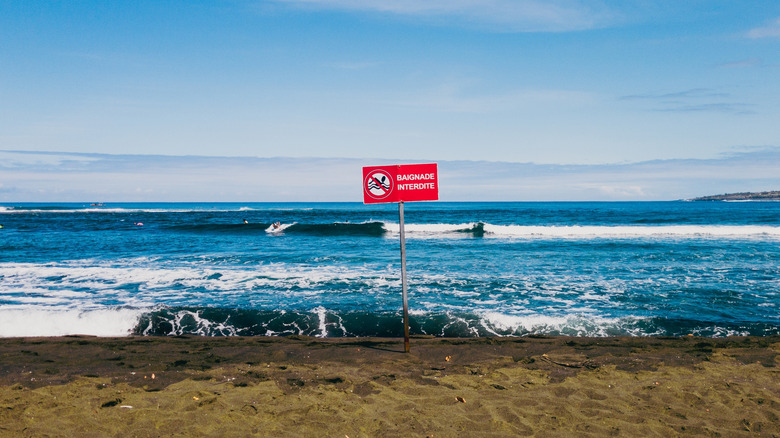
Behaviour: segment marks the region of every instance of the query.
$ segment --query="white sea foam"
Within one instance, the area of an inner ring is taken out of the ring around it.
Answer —
[[[155,209],[111,208],[94,208],[72,209],[17,209],[0,207],[0,213],[19,214],[25,214],[34,213],[38,214],[53,213],[59,214],[68,213],[140,213],[151,213],[174,212],[186,212],[191,210],[177,210]]]
[[[228,269],[194,263],[172,266],[164,266],[145,258],[110,263],[101,261],[87,260],[59,263],[0,263],[0,302],[8,305],[31,305],[67,307],[92,310],[106,303],[117,306],[150,307],[159,304],[206,304],[230,300],[251,302],[262,300],[267,293],[296,297],[300,299],[323,294],[335,287],[356,292],[364,291],[379,294],[398,285],[400,281],[396,273],[387,273],[366,268],[346,268],[319,264],[311,265],[271,264],[258,265],[252,269]]]
[[[215,208],[211,209],[197,208],[172,208],[122,207],[90,207],[78,208],[80,207],[58,209],[54,208],[17,208],[4,206],[0,206],[0,213],[28,214],[30,213],[41,214],[50,213],[54,214],[73,213],[150,213],[180,213],[203,212],[222,212],[245,211],[303,211],[312,210],[311,208],[293,209],[281,209],[275,208],[265,209],[261,209],[249,207],[229,208]]]
[[[109,337],[120,336],[128,336],[137,323],[144,310],[140,309],[109,309],[89,310],[65,309],[55,310],[37,307],[28,308],[0,308],[0,337],[54,336],[77,335],[77,334]]]
[[[332,332],[350,334],[345,326],[343,319],[335,312],[329,312],[324,306],[318,306],[310,311],[318,316],[318,333],[314,336],[323,338],[328,337],[328,326],[334,327]]]
[[[274,224],[270,225],[269,227],[265,229],[265,232],[268,233],[272,234],[281,233],[288,228],[292,226],[297,224],[297,222],[293,222],[293,223],[284,224],[280,224],[278,227]]]
[[[571,226],[537,225],[499,225],[484,223],[482,226],[483,236],[487,238],[553,239],[633,238],[767,238],[776,239],[780,238],[780,227],[761,225],[670,225],[648,226],[644,225],[630,226],[593,226],[575,225]],[[448,224],[444,223],[424,224],[406,223],[404,229],[408,238],[451,237],[466,237],[479,230],[479,223],[470,223]],[[400,231],[400,224],[391,222],[383,222],[384,230],[397,235]]]
[[[208,335],[211,336],[218,334],[224,336],[235,336],[240,335],[237,329],[226,321],[212,321],[201,317],[199,312],[195,312],[187,310],[181,310],[173,315],[173,319],[168,321],[171,326],[171,330],[167,335],[172,336],[187,333],[191,333],[204,336]],[[191,320],[195,329],[187,329],[190,331],[185,331],[184,327],[190,327],[188,320]],[[147,335],[149,328],[142,331],[142,334]]]
[[[774,226],[743,225],[735,226],[701,225],[636,226],[538,226],[500,225],[484,224],[485,237],[547,238],[569,238],[573,239],[594,238],[611,238],[676,237],[684,238],[707,237],[737,238],[748,237],[761,237],[780,238],[780,227]]]
[[[649,333],[643,333],[633,328],[636,322],[645,318],[631,316],[619,318],[610,318],[595,316],[574,315],[558,316],[550,316],[537,314],[521,315],[510,315],[497,312],[481,312],[483,328],[493,335],[499,335],[508,333],[515,334],[535,333],[544,334],[576,336],[594,336],[598,337],[622,335],[645,336],[655,334]]]

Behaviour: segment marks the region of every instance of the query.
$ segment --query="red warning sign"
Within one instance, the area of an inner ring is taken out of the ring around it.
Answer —
[[[365,204],[416,201],[433,201],[438,200],[438,174],[436,162],[427,164],[396,165],[382,166],[363,167],[363,191]]]

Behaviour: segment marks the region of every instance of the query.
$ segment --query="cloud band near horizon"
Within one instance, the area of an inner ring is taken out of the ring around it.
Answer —
[[[378,159],[219,157],[196,156],[126,155],[54,152],[0,151],[0,203],[27,202],[269,202],[362,201],[361,171],[363,166],[408,163],[406,160]],[[617,164],[575,165],[469,161],[429,161],[439,163],[441,201],[641,201],[674,200],[722,193],[775,190],[780,189],[780,148],[772,147],[744,151],[714,159],[664,160]]]

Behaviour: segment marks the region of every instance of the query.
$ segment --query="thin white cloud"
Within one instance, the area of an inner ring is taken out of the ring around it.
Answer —
[[[0,169],[28,169],[32,168],[43,169],[63,169],[76,167],[81,168],[85,167],[91,162],[100,160],[100,158],[85,154],[78,154],[51,152],[6,151],[0,151]]]
[[[403,16],[433,19],[446,18],[453,20],[462,25],[478,26],[501,32],[558,32],[584,30],[602,27],[612,19],[612,13],[598,1],[565,0],[384,0],[276,0],[280,2],[313,8],[385,13]]]
[[[503,93],[484,94],[480,93],[472,93],[469,88],[456,83],[445,83],[431,90],[419,91],[407,96],[394,96],[384,104],[412,109],[457,113],[488,113],[498,111],[507,111],[521,109],[532,109],[537,111],[549,108],[569,108],[582,106],[592,102],[596,99],[594,95],[586,92],[571,90],[542,89],[538,90],[516,90]]]
[[[733,101],[732,96],[728,93],[706,88],[695,88],[677,92],[654,94],[642,94],[622,96],[619,100],[630,101],[649,101],[652,105],[651,111],[668,112],[705,112],[735,114],[739,115],[754,114],[754,105]]]
[[[695,88],[676,92],[653,94],[643,94],[631,95],[620,97],[624,100],[647,99],[659,100],[689,98],[699,98],[728,97],[728,94],[705,88]]]
[[[756,39],[763,38],[780,38],[780,18],[779,18],[765,26],[760,27],[752,29],[747,33],[747,37]]]
[[[723,68],[741,68],[758,67],[762,67],[764,63],[761,58],[754,57],[747,59],[741,60],[725,63],[717,66]]]
[[[382,64],[378,62],[369,62],[335,62],[328,65],[334,68],[344,70],[362,70],[367,69],[374,68]]]
[[[669,112],[710,112],[743,115],[755,114],[756,112],[752,109],[753,105],[735,103],[717,102],[715,103],[709,103],[689,105],[681,104],[676,104],[670,105],[665,108],[658,109],[658,111]]]
[[[641,199],[647,196],[644,192],[644,188],[642,186],[632,185],[627,186],[622,184],[618,184],[614,185],[584,185],[594,190],[594,188],[611,198],[634,199]]]

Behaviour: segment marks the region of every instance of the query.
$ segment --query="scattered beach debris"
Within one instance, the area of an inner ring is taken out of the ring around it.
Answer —
[[[453,356],[449,355],[445,357],[445,361],[449,362],[450,360],[451,362],[452,357]]]
[[[123,401],[117,397],[116,399],[112,400],[106,402],[101,405],[101,408],[112,407],[118,405]]]
[[[463,397],[459,396],[456,396],[456,400],[461,403],[466,403],[466,401]]]
[[[553,364],[565,367],[574,368],[580,368],[595,369],[599,367],[600,365],[591,360],[587,359],[581,362],[573,363],[562,362],[553,360],[546,354],[542,354],[541,359]]]

